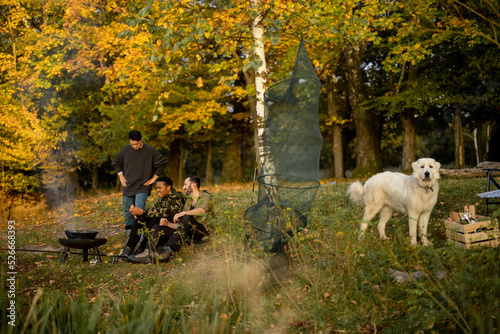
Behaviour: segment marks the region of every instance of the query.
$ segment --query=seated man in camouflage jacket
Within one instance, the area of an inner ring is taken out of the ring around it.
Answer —
[[[156,182],[156,188],[158,196],[158,200],[153,206],[146,210],[144,210],[138,207],[131,206],[130,211],[132,215],[136,217],[132,227],[131,233],[124,249],[118,258],[125,258],[132,254],[140,240],[140,229],[145,227],[151,229],[154,225],[158,224],[163,217],[171,221],[177,213],[181,211],[185,203],[186,199],[185,195],[181,192],[177,191],[173,186],[172,180],[167,177],[159,177]],[[148,238],[143,238],[139,247],[135,253],[138,254],[148,250],[147,246]],[[116,263],[118,259],[115,259],[114,263]]]
[[[185,180],[183,188],[187,199],[181,211],[172,217],[168,217],[162,218],[158,224],[154,226],[151,234],[152,244],[156,246],[146,253],[129,256],[128,260],[137,263],[166,262],[173,251],[179,251],[183,244],[189,244],[198,242],[205,236],[209,234],[205,226],[214,213],[214,209],[212,201],[212,197],[208,192],[200,191],[200,178],[194,175],[190,175]]]

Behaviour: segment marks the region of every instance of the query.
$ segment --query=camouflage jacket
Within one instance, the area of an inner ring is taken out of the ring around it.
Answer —
[[[181,192],[177,191],[172,187],[170,193],[166,196],[162,198],[159,198],[157,202],[145,212],[142,216],[143,219],[151,218],[155,217],[166,218],[171,222],[173,222],[173,218],[176,213],[180,212],[183,207],[186,200],[185,195]]]

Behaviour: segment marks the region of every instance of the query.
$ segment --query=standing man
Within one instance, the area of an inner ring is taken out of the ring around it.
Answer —
[[[124,146],[116,156],[112,159],[112,165],[118,174],[121,183],[123,187],[123,201],[125,228],[128,240],[135,218],[129,210],[134,207],[145,209],[146,201],[151,192],[152,185],[162,173],[167,163],[167,159],[153,147],[143,142],[141,133],[136,130],[132,130],[128,136],[131,145]]]
[[[164,262],[168,261],[172,251],[179,251],[183,243],[189,244],[198,242],[205,236],[209,234],[204,224],[210,219],[214,212],[214,208],[212,202],[212,197],[208,192],[200,191],[201,181],[196,175],[190,175],[185,179],[183,189],[187,199],[181,212],[175,214],[172,219],[162,218],[159,223],[153,227],[152,238],[155,240],[149,244],[157,244],[161,245],[165,243],[165,246],[159,247],[157,251],[153,249],[142,254],[134,255],[128,257],[128,261],[139,263]]]
[[[148,209],[144,210],[138,207],[133,207],[129,210],[132,215],[136,217],[132,226],[130,236],[121,254],[110,263],[115,264],[120,260],[127,257],[132,254],[140,241],[140,245],[135,253],[139,254],[144,251],[147,256],[149,249],[155,249],[157,243],[147,245],[148,238],[140,239],[139,231],[144,227],[150,229],[154,226],[160,223],[161,219],[165,219],[172,220],[175,214],[181,211],[186,200],[185,195],[181,192],[177,191],[173,186],[172,180],[167,177],[161,177],[157,179],[156,188],[158,199],[154,205]],[[154,242],[151,238],[149,241]]]

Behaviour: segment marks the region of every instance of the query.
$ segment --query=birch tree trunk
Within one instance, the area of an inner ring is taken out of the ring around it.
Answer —
[[[267,66],[265,54],[265,48],[262,5],[260,0],[251,0],[252,9],[257,12],[252,24],[252,34],[254,45],[254,51],[256,56],[260,59],[261,63],[255,73],[256,99],[255,103],[256,115],[256,126],[258,126],[258,140],[259,138],[258,155],[259,163],[261,167],[261,171],[260,175],[267,175],[264,179],[264,190],[268,199],[272,203],[279,204],[277,191],[277,187],[278,183],[275,176],[274,162],[267,157],[264,165],[265,151],[263,137],[265,122],[265,103],[264,94],[267,88]],[[272,235],[272,224],[267,225],[269,235]],[[276,212],[272,211],[268,219],[273,222],[272,215]]]
[[[485,150],[486,152],[485,145],[485,133],[484,128],[485,130],[485,125],[483,121],[478,121],[474,130],[474,137],[476,149],[476,156],[477,164],[481,163],[481,162],[485,161]]]
[[[265,112],[264,95],[267,85],[267,68],[264,44],[264,39],[263,14],[261,10],[261,0],[251,0],[252,9],[258,12],[258,14],[254,19],[252,23],[252,33],[255,49],[255,53],[261,61],[261,64],[255,74],[256,96],[256,102],[255,106],[256,112],[256,123],[258,136],[259,140],[258,145],[258,154],[260,165],[262,166],[264,158],[262,136],[264,129]]]

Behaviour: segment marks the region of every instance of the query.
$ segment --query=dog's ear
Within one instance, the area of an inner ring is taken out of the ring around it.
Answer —
[[[418,160],[412,163],[412,168],[414,172],[417,170],[418,164]]]
[[[440,170],[441,164],[440,163],[436,161],[435,164],[437,172],[438,171]]]

